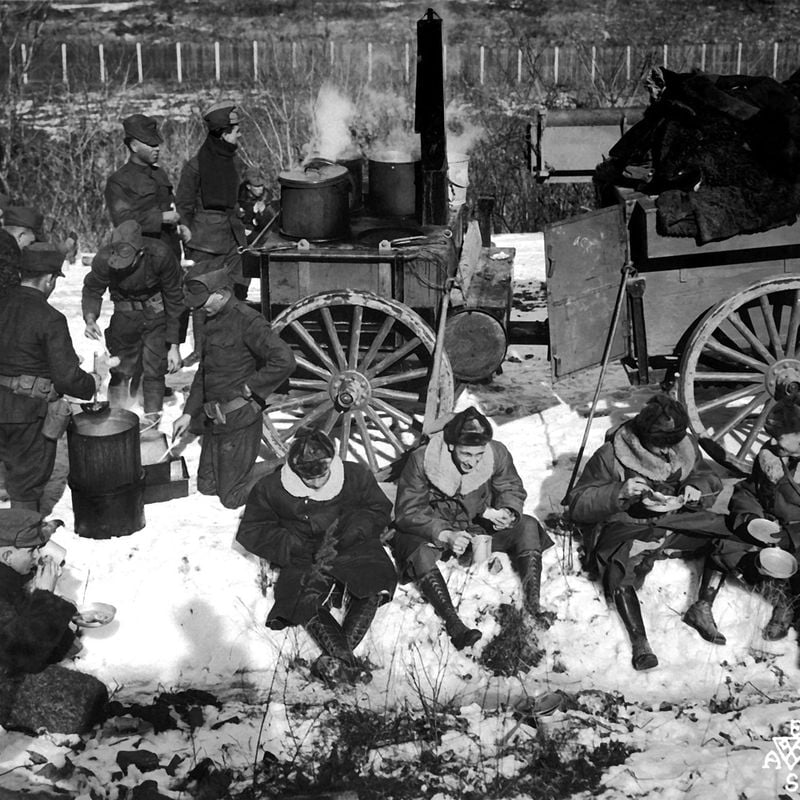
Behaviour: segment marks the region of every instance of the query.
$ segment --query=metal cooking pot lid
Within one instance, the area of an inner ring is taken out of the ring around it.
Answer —
[[[311,186],[318,187],[337,184],[345,180],[349,181],[347,168],[338,164],[320,164],[298,168],[280,173],[279,181],[282,186],[299,187],[307,187]]]

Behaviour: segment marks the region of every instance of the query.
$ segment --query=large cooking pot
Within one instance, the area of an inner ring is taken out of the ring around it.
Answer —
[[[412,158],[410,154],[399,151],[382,151],[370,155],[368,163],[369,175],[369,189],[368,202],[370,210],[379,216],[400,217],[416,217],[421,206],[422,186],[421,162]]]
[[[292,238],[304,238],[310,241],[328,241],[346,238],[349,233],[349,198],[352,186],[347,167],[317,158],[300,168],[280,173],[279,180],[281,187],[281,233]]]

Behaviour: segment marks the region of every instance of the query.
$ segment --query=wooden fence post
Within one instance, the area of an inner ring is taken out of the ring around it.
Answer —
[[[293,41],[291,45],[291,57],[292,69],[295,70],[297,65],[296,56],[296,42]]]
[[[521,83],[522,79],[522,49],[518,47],[517,58],[517,83]]]
[[[668,64],[668,46],[665,42],[663,45],[663,52],[662,65],[665,69]]]
[[[22,80],[23,84],[28,85],[28,75],[27,52],[27,45],[23,42],[20,47],[21,49],[22,71]]]
[[[104,85],[107,77],[105,63],[104,46],[101,42],[99,45],[98,43],[99,67],[100,80]]]
[[[181,83],[183,78],[182,71],[182,67],[181,46],[180,42],[176,42],[176,59],[177,79],[178,83]]]
[[[370,41],[367,46],[368,64],[368,69],[367,82],[370,83],[372,82],[373,72],[373,46]]]
[[[252,46],[253,52],[253,73],[254,81],[258,81],[259,77],[258,62],[258,44],[257,40],[253,40]]]
[[[480,84],[483,85],[485,78],[485,46],[481,44],[480,49],[480,70],[479,74],[480,78]]]
[[[742,64],[742,42],[738,41],[737,54],[736,75],[741,74]]]
[[[442,48],[443,70],[443,76],[446,83],[447,77],[447,45],[443,43]]]
[[[142,51],[142,47],[141,42],[136,42],[136,52],[137,68],[138,82],[141,84],[143,81],[143,72]]]
[[[626,79],[629,83],[631,79],[631,46],[627,44],[626,49]]]
[[[593,86],[595,85],[596,75],[596,47],[597,46],[593,45],[591,51],[591,81]]]
[[[410,81],[410,46],[409,42],[405,42],[405,81],[407,85]]]
[[[61,54],[62,76],[62,81],[66,87],[69,85],[68,75],[67,54],[67,47],[66,43],[61,43]]]
[[[214,44],[215,62],[215,80],[218,84],[220,81],[221,74],[220,59],[220,43],[216,40]]]
[[[776,41],[773,46],[773,68],[772,75],[773,73],[773,78],[777,79],[778,56],[779,46],[778,42]]]
[[[701,68],[700,66],[701,71],[706,71],[706,43],[702,43],[701,48]]]
[[[559,72],[559,47],[556,45],[554,48],[554,84],[558,84]]]
[[[335,61],[335,45],[333,40],[330,40],[329,45],[329,61],[332,66]]]

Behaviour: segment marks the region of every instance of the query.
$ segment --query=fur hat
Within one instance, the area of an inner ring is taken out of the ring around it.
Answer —
[[[50,537],[52,530],[46,526],[42,526],[43,518],[39,512],[18,508],[0,509],[0,546],[11,546],[20,548],[35,547],[45,544]]]
[[[770,411],[765,422],[765,431],[771,436],[776,439],[784,434],[800,432],[800,408],[795,402],[777,402]]]
[[[335,456],[335,445],[328,435],[321,430],[305,429],[299,430],[288,452],[287,461],[290,468],[301,477],[308,478],[319,477],[327,471],[330,460]]]
[[[454,416],[443,428],[443,436],[446,443],[452,445],[477,446],[487,444],[493,437],[492,428],[487,418],[477,410],[474,406],[470,406]]]
[[[683,405],[664,393],[653,397],[649,400],[632,421],[633,430],[637,437],[643,444],[661,447],[667,447],[677,445],[686,435],[689,421],[687,413]]]

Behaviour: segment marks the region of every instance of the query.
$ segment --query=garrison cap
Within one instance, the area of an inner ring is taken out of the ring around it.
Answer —
[[[446,443],[452,445],[477,446],[486,444],[492,439],[493,433],[489,420],[472,405],[454,416],[443,428],[443,436]]]
[[[134,263],[138,254],[144,248],[141,226],[137,221],[127,220],[114,229],[112,233],[108,263],[111,269],[119,270],[126,269]]]
[[[163,137],[159,134],[157,121],[155,118],[141,114],[134,114],[122,120],[123,128],[126,136],[142,142],[147,145],[155,147],[163,143]]]
[[[42,228],[44,221],[44,217],[42,213],[32,207],[16,206],[8,206],[4,208],[2,220],[4,227],[20,227],[32,230],[36,235],[37,239],[41,240]]]
[[[65,257],[64,249],[55,244],[40,242],[35,242],[22,249],[20,266],[22,271],[27,272],[55,275],[59,277],[65,277],[61,270]]]
[[[212,293],[220,289],[231,288],[232,280],[229,272],[224,268],[185,278],[183,288],[185,306],[194,309],[202,307],[208,299]]]
[[[651,398],[633,419],[632,424],[634,432],[642,443],[660,447],[670,447],[678,444],[686,435],[689,422],[688,415],[684,407],[680,402],[665,394],[659,394]]]
[[[42,525],[43,517],[39,512],[18,508],[0,509],[0,546],[11,546],[20,548],[35,547],[45,544],[50,537],[52,531],[47,527]]]
[[[227,100],[217,102],[208,108],[202,115],[210,131],[219,130],[237,124],[241,121],[236,105],[231,101]]]
[[[297,433],[290,447],[287,457],[287,461],[291,469],[301,477],[310,478],[318,477],[325,474],[335,453],[335,445],[328,435],[319,430],[304,428]]]

